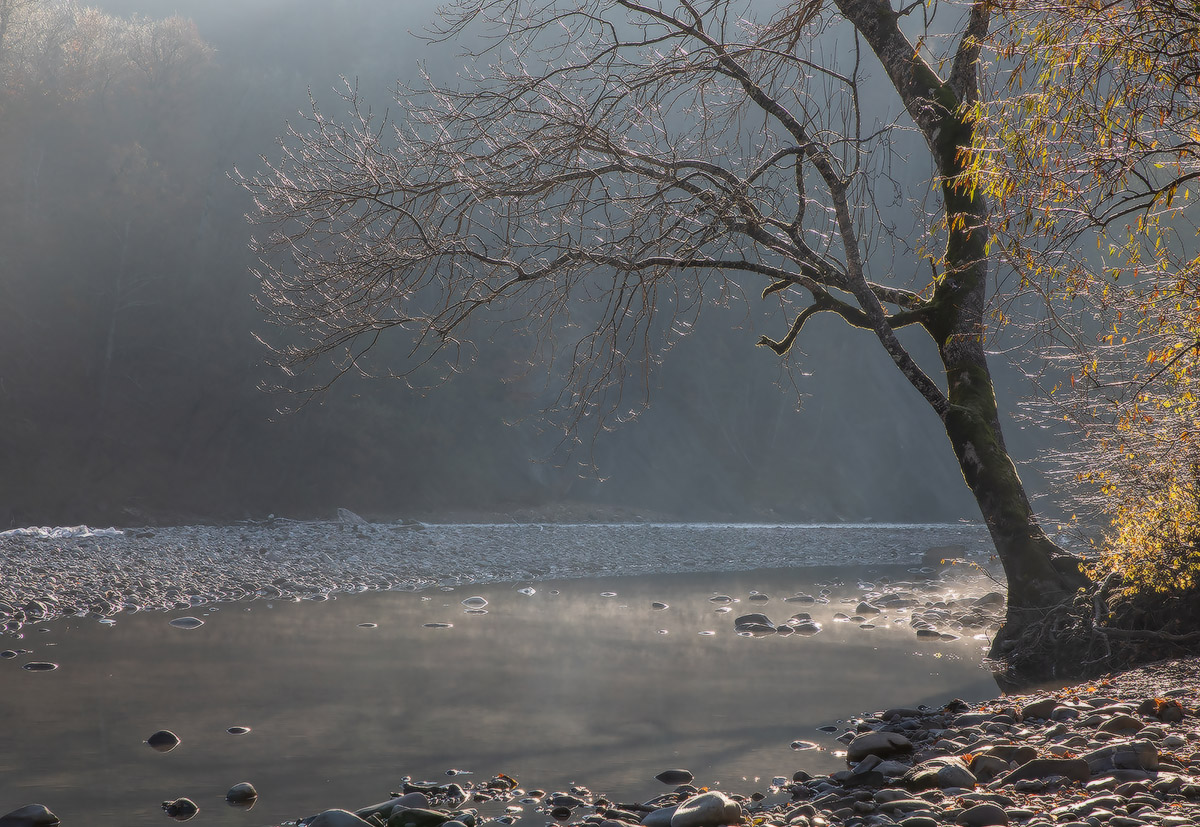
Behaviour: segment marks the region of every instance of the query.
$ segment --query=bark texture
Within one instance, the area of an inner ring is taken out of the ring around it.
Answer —
[[[838,8],[871,46],[927,143],[936,163],[946,222],[947,243],[940,276],[923,325],[938,345],[947,389],[945,400],[928,400],[941,417],[967,483],[988,526],[1009,584],[1009,606],[1006,627],[995,643],[994,654],[1000,654],[1005,641],[1089,584],[1076,559],[1054,544],[1039,526],[1004,442],[984,347],[986,296],[988,203],[971,183],[966,167],[972,147],[973,127],[966,108],[979,95],[976,71],[980,40],[988,31],[987,4],[978,2],[971,11],[947,78],[943,80],[899,27],[900,16],[886,0],[837,0]]]

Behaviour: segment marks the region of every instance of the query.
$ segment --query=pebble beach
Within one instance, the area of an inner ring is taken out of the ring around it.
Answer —
[[[758,827],[989,827],[1012,824],[1027,827],[1183,827],[1200,823],[1200,660],[1176,660],[1151,665],[1095,681],[971,705],[952,699],[939,709],[888,709],[850,719],[839,739],[846,747],[846,770],[813,778],[803,771],[777,777],[764,790],[712,791],[685,783],[652,800],[632,803],[593,794],[585,787],[553,792],[524,788],[504,775],[472,785],[412,782],[386,801],[354,811],[330,810],[300,822],[308,827],[427,827],[472,827],[480,821],[478,805],[499,800],[536,804],[546,823],[576,827],[719,827],[738,823]],[[675,767],[658,776],[665,782],[691,781],[691,772]]]

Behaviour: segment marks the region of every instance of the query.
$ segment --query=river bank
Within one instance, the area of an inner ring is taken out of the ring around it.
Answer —
[[[507,594],[523,581],[694,570],[739,571],[752,561],[787,570],[823,562],[887,568],[887,575],[845,583],[846,593],[785,594],[786,575],[770,574],[770,588],[745,583],[742,609],[709,603],[696,617],[723,618],[720,635],[734,635],[738,611],[770,615],[769,624],[748,621],[740,634],[773,638],[740,643],[755,654],[725,691],[738,707],[781,670],[764,654],[779,644],[805,658],[803,610],[823,606],[824,640],[835,627],[870,637],[901,632],[925,646],[964,646],[993,627],[1001,608],[986,574],[986,538],[977,526],[866,526],[488,525],[363,524],[347,520],[336,523],[250,523],[233,526],[0,535],[0,621],[13,640],[37,627],[37,646],[58,645],[65,669],[37,676],[78,682],[86,665],[82,648],[67,652],[71,638],[53,618],[86,624],[151,609],[205,616],[204,632],[177,632],[198,645],[209,635],[218,657],[247,646],[241,623],[226,613],[204,615],[235,600],[246,609],[389,589],[440,594],[474,583],[508,583]],[[1200,672],[1195,661],[1175,661],[1138,669],[1102,680],[972,704],[941,698],[923,708],[841,709],[848,717],[826,735],[826,754],[845,748],[844,769],[815,771],[802,744],[772,779],[720,780],[716,822],[675,820],[669,809],[714,783],[698,772],[694,783],[652,798],[619,784],[591,791],[585,771],[577,784],[540,789],[537,771],[488,787],[509,765],[489,759],[456,779],[414,777],[404,780],[421,813],[366,805],[407,790],[402,784],[345,800],[332,786],[329,805],[389,815],[394,827],[433,827],[451,819],[532,827],[548,824],[669,827],[710,827],[736,819],[762,827],[912,827],[1069,824],[1073,827],[1175,827],[1200,822],[1200,719],[1196,718]],[[388,624],[344,622],[336,630],[335,652],[360,639],[369,664]],[[643,647],[660,640],[662,654],[693,660],[682,641],[713,641],[688,625],[663,638],[649,625]],[[176,638],[163,638],[170,648],[154,661],[157,679],[170,668],[189,669]],[[0,819],[0,827],[51,824],[38,809]],[[868,655],[863,676],[887,688],[888,670]],[[585,623],[589,648],[609,615],[598,610]],[[342,811],[312,825],[360,825],[363,819]],[[770,706],[780,721],[796,717],[784,701]],[[648,593],[630,604],[658,618]],[[966,561],[966,567],[938,567],[943,553]],[[474,605],[445,595],[446,606],[469,613]],[[281,624],[274,648],[294,637],[290,624]],[[139,723],[119,729],[146,738],[151,727]],[[471,682],[469,660],[455,671],[464,687]],[[65,715],[80,708],[77,701],[47,707]],[[620,608],[607,590],[591,604]],[[180,702],[175,718],[192,717],[195,704]],[[530,729],[531,749],[554,749]],[[297,641],[297,658],[311,657],[308,639]],[[721,723],[726,733],[738,731],[737,713]],[[971,574],[965,587],[950,581],[960,570]],[[620,641],[608,656],[585,658],[613,664]],[[458,658],[455,637],[438,637]],[[392,675],[367,684],[395,686]],[[504,618],[495,610],[481,630]],[[253,721],[258,738],[271,730]],[[411,655],[414,664],[437,658]],[[153,626],[171,629],[161,615]],[[202,819],[216,815],[206,802]],[[213,711],[226,718],[234,706]],[[639,667],[632,662],[611,677]]]
[[[936,709],[893,708],[851,719],[839,738],[846,746],[846,770],[814,778],[804,771],[774,778],[766,789],[710,791],[687,783],[649,801],[625,804],[620,796],[594,794],[584,786],[556,792],[526,789],[504,775],[474,784],[413,782],[384,802],[356,811],[330,810],[299,822],[312,827],[472,825],[481,820],[478,805],[514,801],[533,805],[547,824],[608,827],[710,827],[738,823],[767,827],[942,827],[999,827],[1005,825],[1088,827],[1183,827],[1200,823],[1200,722],[1197,709],[1200,659],[1161,662],[1088,682],[971,705],[955,699]],[[670,768],[659,777],[670,784],[692,781],[688,770]]]

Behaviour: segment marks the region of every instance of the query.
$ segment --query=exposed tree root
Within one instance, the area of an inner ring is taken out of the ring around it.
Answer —
[[[1084,679],[1162,659],[1200,654],[1200,592],[1162,594],[1135,592],[1124,588],[1120,576],[1115,573],[1077,593],[1073,599],[1045,610],[1012,611],[993,643],[990,655],[996,669],[997,679],[1005,689],[1026,688],[1037,684]]]

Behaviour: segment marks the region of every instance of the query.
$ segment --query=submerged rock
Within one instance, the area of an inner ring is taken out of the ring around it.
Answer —
[[[159,730],[147,738],[145,743],[158,752],[168,752],[174,749],[181,743],[181,739],[173,732],[169,730]]]
[[[231,787],[226,794],[226,800],[232,803],[241,804],[250,802],[256,800],[258,796],[256,788],[249,782],[239,782]]]
[[[198,628],[204,624],[204,621],[192,616],[186,616],[173,619],[169,621],[169,625],[181,629],[190,630]]]
[[[0,817],[0,827],[55,827],[60,824],[59,818],[43,804],[29,804],[8,813]]]
[[[185,821],[190,819],[198,813],[199,809],[195,802],[185,797],[176,799],[172,801],[164,801],[161,806],[168,816],[179,821]]]

